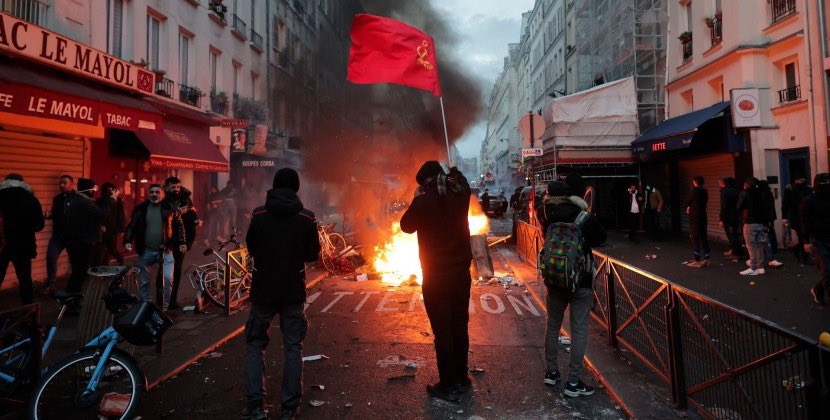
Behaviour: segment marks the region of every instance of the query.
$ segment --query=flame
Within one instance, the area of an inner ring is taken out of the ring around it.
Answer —
[[[391,228],[391,238],[382,246],[378,246],[374,248],[376,256],[373,262],[373,268],[380,274],[382,283],[398,286],[413,278],[419,285],[423,282],[422,269],[420,263],[418,248],[417,234],[407,234],[401,231],[399,222],[394,222]],[[468,222],[471,235],[482,235],[489,232],[489,220],[482,210],[477,200],[473,196],[468,212]]]

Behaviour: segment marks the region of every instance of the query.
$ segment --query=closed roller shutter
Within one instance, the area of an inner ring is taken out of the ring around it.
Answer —
[[[705,181],[704,186],[708,193],[709,198],[707,207],[708,225],[708,238],[726,241],[723,229],[719,227],[720,199],[720,190],[718,182],[722,177],[735,177],[735,167],[732,155],[727,153],[698,157],[678,162],[678,172],[680,185],[681,205],[685,200],[692,188],[692,179],[696,176],[702,176]],[[682,230],[688,233],[688,216],[685,212],[685,206],[681,210]]]
[[[59,177],[64,174],[72,175],[76,180],[82,176],[84,165],[84,142],[82,138],[71,138],[51,137],[7,131],[0,131],[0,179],[9,173],[19,173],[24,177],[24,181],[32,187],[44,211],[50,211],[52,198],[58,193]],[[35,282],[46,280],[46,270],[45,259],[52,226],[48,220],[44,229],[36,235],[37,243],[37,257],[33,262],[32,275]],[[58,276],[66,274],[70,268],[65,251],[58,262]],[[17,283],[11,263],[4,286],[8,287],[12,282]]]

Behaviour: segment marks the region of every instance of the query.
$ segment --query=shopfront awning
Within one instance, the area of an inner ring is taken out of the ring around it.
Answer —
[[[165,118],[162,124],[162,128],[158,133],[144,132],[135,133],[149,152],[149,162],[151,167],[217,172],[228,172],[228,163],[215,144],[210,140],[209,125],[196,123],[196,121],[176,118]]]
[[[0,112],[4,112],[83,124],[139,132],[155,132],[161,128],[162,113],[136,96],[91,82],[78,81],[65,74],[61,75],[54,71],[26,63],[7,59],[0,59]]]
[[[716,104],[706,108],[666,120],[648,131],[632,142],[632,151],[638,154],[690,148],[695,135],[700,127],[705,123],[728,108],[730,104],[728,101]]]

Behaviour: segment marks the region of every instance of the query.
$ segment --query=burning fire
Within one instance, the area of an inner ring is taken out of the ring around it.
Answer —
[[[373,267],[381,276],[381,282],[396,286],[400,285],[412,278],[420,285],[423,281],[418,249],[417,234],[407,234],[401,231],[399,222],[395,222],[392,226],[392,232],[391,237],[384,246],[375,246],[376,257],[373,263]],[[482,210],[477,200],[473,199],[468,211],[468,222],[471,235],[483,235],[489,232],[489,220]]]

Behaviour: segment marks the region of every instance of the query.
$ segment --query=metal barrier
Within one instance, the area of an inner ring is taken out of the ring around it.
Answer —
[[[608,333],[609,346],[622,346],[653,370],[670,388],[674,405],[684,410],[689,402],[705,416],[715,418],[756,418],[821,419],[822,406],[830,396],[830,351],[812,340],[748,313],[729,306],[594,250],[593,256],[597,274],[594,287],[595,301],[592,316]],[[525,223],[519,223],[517,250],[520,258],[534,266],[543,240],[540,229]]]
[[[232,311],[248,299],[250,290],[250,274],[247,268],[248,258],[249,254],[247,248],[240,248],[226,253],[226,264],[224,269],[225,303],[225,308],[226,316],[230,316]]]

